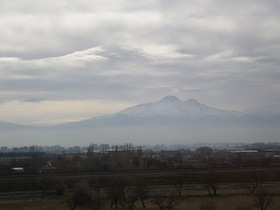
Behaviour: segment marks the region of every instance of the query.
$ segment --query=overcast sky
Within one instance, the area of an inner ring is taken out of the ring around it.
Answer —
[[[39,0],[0,0],[0,121],[4,121],[27,124],[31,123],[55,123],[82,119],[119,111],[129,106],[151,101],[156,101],[167,95],[174,95],[183,100],[193,98],[210,106],[223,109],[250,110],[259,107],[280,107],[280,0],[237,0],[233,1],[213,0],[143,0],[139,1],[125,0],[55,0],[51,1]]]

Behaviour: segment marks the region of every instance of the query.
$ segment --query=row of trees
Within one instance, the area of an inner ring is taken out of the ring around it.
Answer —
[[[83,181],[76,184],[75,188],[72,194],[72,196],[69,202],[69,204],[74,210],[77,206],[90,207],[93,209],[99,210],[109,208],[111,209],[116,208],[120,208],[126,210],[134,209],[136,200],[140,200],[143,208],[146,208],[145,201],[148,198],[150,189],[148,187],[147,182],[143,178],[139,177],[135,177],[132,179],[128,179],[128,177],[120,175],[114,175],[116,176],[104,177],[96,177],[88,182]]]
[[[135,204],[140,205],[145,208],[147,203],[152,204],[159,209],[172,209],[182,199],[187,199],[186,191],[191,185],[198,189],[202,188],[210,197],[219,194],[221,188],[230,185],[246,190],[252,197],[261,210],[265,210],[272,200],[272,194],[267,191],[264,187],[269,180],[267,171],[253,171],[239,172],[238,171],[216,172],[218,171],[181,173],[176,174],[172,173],[162,173],[156,174],[144,173],[140,175],[108,175],[90,176],[84,177],[82,182],[78,182],[81,178],[71,176],[62,178],[52,174],[40,176],[35,176],[30,180],[22,180],[23,183],[19,182],[15,185],[13,180],[9,180],[1,184],[1,188],[3,192],[7,190],[20,191],[25,190],[30,191],[31,195],[40,192],[44,195],[55,192],[57,195],[72,194],[68,204],[74,209],[79,206],[85,206],[94,209],[107,209],[116,207],[120,209],[135,209]]]
[[[186,175],[177,175],[170,178],[170,183],[169,188],[162,188],[164,185],[152,186],[147,178],[140,176],[129,177],[122,175],[114,175],[116,176],[104,177],[96,177],[88,182],[81,182],[75,185],[69,204],[73,210],[78,206],[89,207],[92,209],[109,209],[117,208],[127,210],[135,209],[135,205],[137,201],[141,203],[143,209],[146,208],[147,201],[156,207],[160,210],[167,210],[172,209],[182,200],[187,198],[184,191],[190,182],[190,176]],[[265,210],[272,203],[272,194],[267,191],[262,182],[256,178],[249,179],[245,182],[240,183],[240,187],[248,191],[252,196],[256,205],[261,210]],[[225,184],[223,181],[223,176],[219,173],[213,172],[209,172],[204,174],[201,178],[202,179],[200,185],[207,191],[209,196],[216,196],[221,186]],[[252,191],[251,185],[254,186],[254,190]],[[160,189],[166,189],[164,190],[158,190]]]

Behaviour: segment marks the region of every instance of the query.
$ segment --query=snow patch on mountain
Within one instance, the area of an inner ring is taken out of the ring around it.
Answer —
[[[115,114],[115,115],[124,115],[130,117],[144,118],[147,117],[157,117],[180,118],[200,118],[209,116],[224,117],[235,117],[240,116],[240,113],[236,111],[228,111],[216,109],[208,106],[199,102],[194,99],[190,99],[186,101],[180,101],[177,97],[173,96],[167,96],[160,100],[160,101],[141,104],[128,108],[122,111]]]

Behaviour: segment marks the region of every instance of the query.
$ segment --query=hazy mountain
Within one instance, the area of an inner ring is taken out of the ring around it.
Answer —
[[[240,115],[240,113],[233,111],[229,111],[221,110],[209,107],[206,105],[199,102],[194,99],[190,99],[186,101],[182,101],[174,96],[167,96],[157,102],[142,104],[132,107],[126,109],[116,114],[117,115],[121,114],[132,117],[144,118],[145,117],[154,117],[163,116],[169,118],[189,118],[194,119],[212,116],[221,117],[236,117]]]
[[[160,100],[160,101],[141,104],[128,108],[122,111],[118,112],[114,114],[97,117],[91,119],[73,123],[68,123],[57,126],[60,127],[80,127],[103,126],[122,126],[145,125],[159,125],[188,123],[201,122],[205,122],[227,120],[234,120],[243,116],[241,112],[221,110],[214,108],[208,106],[199,102],[194,99],[190,99],[186,101],[182,101],[174,96],[167,96]]]
[[[19,144],[19,139],[24,144],[51,145],[58,144],[67,146],[74,145],[88,145],[93,142],[98,143],[107,143],[114,144],[130,142],[140,144],[155,144],[159,143],[172,144],[183,144],[197,142],[218,142],[279,141],[280,131],[279,127],[280,123],[280,115],[270,115],[259,113],[256,114],[233,111],[222,110],[207,106],[193,99],[183,101],[173,96],[167,96],[158,101],[141,104],[125,109],[119,112],[73,123],[67,123],[55,126],[37,127],[28,127],[7,123],[0,123],[0,137],[3,145]]]

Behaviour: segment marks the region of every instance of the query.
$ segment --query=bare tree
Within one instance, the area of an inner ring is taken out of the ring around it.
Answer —
[[[104,201],[103,200],[100,192],[102,187],[103,187],[102,184],[104,180],[102,180],[102,177],[98,176],[94,176],[90,181],[90,185],[93,189],[94,192],[92,198],[92,209],[95,210],[99,210],[103,209],[104,205]]]
[[[264,187],[261,187],[260,189],[256,191],[254,198],[255,198],[255,202],[256,206],[260,208],[260,210],[266,210],[269,205],[270,205],[272,201],[273,195],[267,191]]]
[[[118,175],[111,177],[110,187],[109,185],[107,193],[108,198],[111,202],[110,209],[112,209],[114,205],[116,209],[117,207],[118,209],[118,204],[121,200],[125,200],[125,189],[127,184],[125,179],[124,177],[120,175]]]
[[[263,176],[262,176],[260,171],[252,171],[242,176],[241,181],[241,187],[248,191],[252,194],[254,194],[254,193],[257,189],[263,182]]]
[[[180,176],[175,176],[172,178],[174,187],[179,196],[182,197],[182,194],[184,186],[186,183],[188,178],[187,175],[182,175]]]
[[[137,195],[132,192],[129,193],[125,195],[127,196],[121,198],[119,202],[121,207],[122,207],[123,210],[133,210],[135,207],[135,202],[136,202],[138,198]]]
[[[173,209],[176,205],[178,201],[178,196],[174,195],[158,194],[154,194],[151,201],[154,205],[157,205],[159,210],[169,210]]]
[[[139,198],[140,198],[142,205],[143,208],[146,208],[145,204],[145,200],[149,197],[149,190],[148,185],[146,181],[143,177],[136,177],[138,178],[134,178],[132,184],[131,182],[132,188],[132,192]]]
[[[94,148],[92,143],[88,148],[87,150],[86,159],[87,167],[87,171],[92,171],[94,168],[94,154],[93,150]]]
[[[204,187],[207,191],[210,196],[212,193],[212,191],[215,196],[217,193],[217,191],[220,187],[222,183],[222,178],[221,174],[210,171],[211,172],[209,172],[203,177]]]

